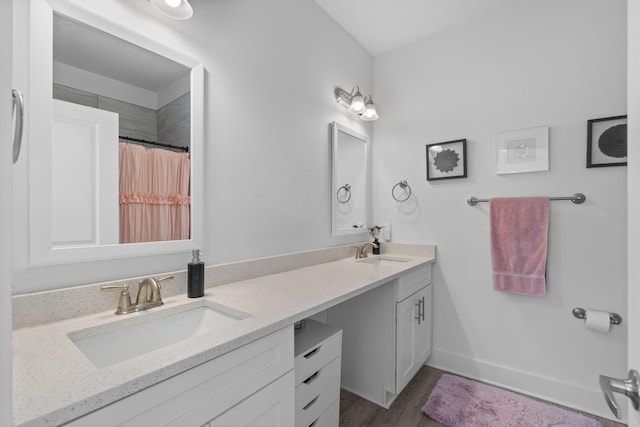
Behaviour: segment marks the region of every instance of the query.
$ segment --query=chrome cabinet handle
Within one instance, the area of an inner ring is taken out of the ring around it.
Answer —
[[[611,410],[618,419],[621,419],[621,411],[613,393],[618,393],[623,394],[629,398],[632,402],[633,407],[637,412],[640,407],[640,396],[639,392],[640,380],[640,374],[635,370],[629,370],[628,374],[628,378],[623,380],[602,375],[600,375],[599,380],[600,386],[606,402]]]
[[[15,126],[13,138],[13,163],[15,164],[18,160],[21,148],[22,140],[23,129],[24,105],[24,99],[22,93],[16,89],[12,89],[13,105],[13,114],[15,118]]]
[[[308,359],[316,355],[320,350],[321,346],[318,347],[310,351],[303,356],[304,358]]]
[[[303,410],[307,410],[316,403],[319,397],[320,396],[317,396],[313,399],[302,408]]]
[[[313,382],[317,379],[320,373],[320,371],[317,371],[305,380],[304,379],[303,383],[308,385]]]
[[[425,321],[425,297],[423,296],[422,298],[418,300],[415,304],[418,308],[418,312],[417,316],[414,317],[414,319],[418,320],[418,325]]]

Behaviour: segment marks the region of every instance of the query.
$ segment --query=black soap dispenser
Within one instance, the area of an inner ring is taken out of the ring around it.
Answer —
[[[192,251],[193,259],[188,265],[188,298],[196,298],[204,296],[204,264],[200,258],[201,255],[200,250],[197,249]]]
[[[373,243],[372,253],[375,255],[380,255],[381,251],[381,245],[378,238],[382,227],[375,225],[369,229],[371,235],[374,239],[372,243]]]

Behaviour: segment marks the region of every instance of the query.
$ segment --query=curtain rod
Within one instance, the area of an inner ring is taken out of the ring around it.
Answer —
[[[168,144],[166,144],[148,140],[135,138],[124,136],[119,136],[119,139],[124,140],[143,143],[156,146],[169,148],[186,152],[188,153],[189,151],[189,147],[185,147],[175,146]]]
[[[586,198],[585,194],[580,193],[576,193],[571,196],[565,197],[552,197],[548,198],[553,201],[554,200],[567,200],[571,201],[575,204],[581,204],[585,202]],[[482,202],[489,202],[489,199],[479,199],[472,196],[467,199],[467,204],[470,206],[474,206]]]

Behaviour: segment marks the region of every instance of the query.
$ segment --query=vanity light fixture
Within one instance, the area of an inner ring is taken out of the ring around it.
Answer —
[[[171,18],[181,20],[185,20],[190,19],[193,15],[193,10],[188,0],[149,0],[150,3],[159,11],[163,14]]]
[[[334,91],[334,94],[336,101],[350,112],[359,115],[362,120],[367,121],[377,120],[379,116],[376,111],[371,95],[368,95],[365,99],[362,95],[358,86],[354,86],[351,92],[347,92],[338,86]]]

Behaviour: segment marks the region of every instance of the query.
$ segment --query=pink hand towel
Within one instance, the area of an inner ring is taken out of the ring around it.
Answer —
[[[546,290],[546,282],[545,278],[547,251],[548,211],[549,197],[528,197],[526,198],[490,198],[490,222],[491,248],[494,289],[529,295],[544,295]]]

